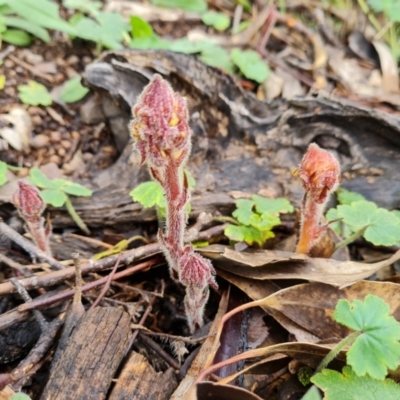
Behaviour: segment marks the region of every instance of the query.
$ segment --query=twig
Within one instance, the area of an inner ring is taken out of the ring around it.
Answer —
[[[110,284],[117,269],[119,265],[121,258],[121,253],[120,253],[114,267],[108,276],[105,284],[102,290],[95,301],[93,303],[89,309],[90,310],[91,310],[97,306],[101,300],[105,295],[109,289],[110,288]]]
[[[139,333],[140,339],[148,346],[154,351],[170,365],[173,369],[177,370],[181,369],[177,361],[172,357],[163,349],[155,342],[152,339],[145,335],[140,332]]]
[[[30,303],[23,304],[17,308],[20,312],[36,308],[41,308],[62,300],[70,298],[75,295],[75,290],[68,290],[66,291],[48,298],[38,300],[34,300]],[[157,262],[153,259],[142,263],[124,270],[115,274],[112,278],[114,280],[119,279],[123,277],[129,276],[134,273],[138,271],[143,270],[152,266]],[[97,287],[107,282],[109,278],[108,276],[87,284],[82,287],[82,292],[88,291]]]
[[[27,63],[10,54],[7,56],[16,64],[17,64],[26,69],[34,75],[39,77],[49,82],[50,83],[54,83],[54,81],[53,77],[36,70],[34,67]]]
[[[28,303],[32,302],[32,299],[24,287],[16,278],[11,278],[10,280],[11,282],[15,287],[17,291],[25,302]],[[40,311],[36,309],[33,309],[33,313],[41,328],[42,333],[46,331],[48,328],[48,323]]]
[[[4,263],[5,264],[14,269],[20,273],[25,277],[29,277],[33,276],[33,275],[32,271],[31,271],[13,260],[6,256],[1,253],[0,254],[0,262]]]
[[[58,270],[63,270],[65,267],[60,263],[53,258],[49,256],[43,251],[26,239],[21,235],[7,225],[0,219],[0,234],[4,234],[6,236],[11,240],[20,246],[30,254],[31,256],[36,257],[44,261],[49,263],[52,268]]]
[[[55,285],[60,283],[67,279],[75,278],[75,267],[70,267],[66,268],[61,263],[63,271],[54,271],[42,276],[36,276],[19,280],[27,290],[35,289],[41,287],[46,287]],[[126,251],[122,253],[120,265],[125,266],[139,260],[156,254],[160,252],[160,247],[158,243],[154,243]],[[93,272],[103,271],[113,267],[119,255],[113,255],[97,261],[89,260],[82,264],[82,274],[84,275]],[[208,241],[213,237],[221,234],[224,229],[224,225],[218,225],[201,232],[194,240],[199,241]],[[0,296],[15,292],[14,286],[9,282],[0,283]],[[12,233],[16,232],[0,221],[0,233],[4,224]]]

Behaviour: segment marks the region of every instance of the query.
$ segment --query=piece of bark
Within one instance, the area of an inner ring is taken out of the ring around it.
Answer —
[[[66,349],[53,367],[41,400],[73,399],[98,400],[105,399],[115,373],[120,363],[123,358],[129,342],[130,328],[130,319],[128,314],[120,309],[112,308],[102,308],[98,307],[84,314],[78,323],[68,342]]]
[[[164,372],[156,372],[148,362],[146,358],[135,352],[133,352],[123,369],[114,388],[113,388],[108,400],[123,400],[127,399],[144,400],[150,399],[153,400],[167,400],[178,385],[175,373],[171,367]]]

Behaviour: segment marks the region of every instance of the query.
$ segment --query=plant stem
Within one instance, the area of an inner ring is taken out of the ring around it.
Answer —
[[[339,354],[341,350],[347,346],[350,346],[357,338],[362,332],[360,331],[355,331],[348,336],[343,339],[326,355],[317,368],[315,372],[315,374],[319,373],[320,372],[327,367],[330,362]]]
[[[355,240],[363,235],[368,226],[366,226],[353,233],[351,236],[337,244],[334,250],[334,252],[335,252],[341,249],[351,243],[355,241]]]
[[[232,224],[238,226],[240,225],[238,221],[235,219],[231,217],[227,216],[216,216],[218,217],[213,217],[212,220],[218,222],[227,222]]]
[[[71,217],[77,225],[85,234],[90,235],[90,231],[84,222],[79,216],[74,208],[70,199],[68,195],[66,195],[66,199],[67,198],[65,203],[67,210],[69,213]]]

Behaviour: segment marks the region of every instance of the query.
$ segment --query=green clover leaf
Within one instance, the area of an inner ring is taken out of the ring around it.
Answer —
[[[72,103],[81,100],[89,91],[89,89],[81,84],[81,76],[76,76],[76,77],[69,79],[63,86],[60,96],[61,100],[65,103]]]
[[[350,303],[348,300],[340,299],[336,307],[333,316],[336,321],[360,333],[347,353],[347,362],[353,369],[357,375],[361,376],[368,374],[373,378],[383,380],[387,374],[387,369],[397,369],[400,359],[400,323],[393,317],[389,315],[390,311],[389,305],[377,296],[369,294],[362,303],[360,300],[355,300]]]
[[[231,53],[231,58],[233,62],[239,69],[243,75],[247,78],[255,81],[259,83],[263,83],[267,79],[269,75],[269,68],[265,61],[262,60],[260,56],[256,51],[250,50],[243,51],[237,48],[234,48]]]
[[[225,30],[229,27],[231,22],[229,17],[225,14],[220,12],[210,10],[204,13],[201,18],[203,23],[208,26],[212,26],[214,28],[219,31],[223,31]]]
[[[67,196],[66,195],[62,190],[58,189],[45,189],[40,192],[42,199],[46,202],[44,203],[49,204],[55,207],[60,207],[64,205],[67,200]]]
[[[342,374],[333,370],[325,369],[311,378],[312,382],[324,391],[325,395],[324,399],[329,400],[386,400],[400,400],[400,386],[394,381],[390,379],[381,380],[377,380],[367,376],[359,376],[348,366],[344,366]]]
[[[336,194],[338,202],[341,204],[345,205],[349,205],[353,203],[354,202],[362,200],[366,200],[364,196],[358,193],[347,190],[343,188],[340,188],[336,190]]]

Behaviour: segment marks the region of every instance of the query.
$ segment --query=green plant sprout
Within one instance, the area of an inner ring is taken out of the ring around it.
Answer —
[[[322,361],[310,381],[326,392],[327,398],[338,399],[367,399],[400,398],[400,386],[390,379],[385,379],[389,369],[396,370],[400,360],[400,324],[390,313],[390,306],[378,296],[370,294],[365,297],[364,301],[356,300],[350,302],[344,299],[338,301],[333,317],[337,322],[348,327],[354,331],[335,346]],[[331,361],[344,349],[349,346],[346,357],[348,365],[343,370],[343,374],[326,368]]]
[[[224,218],[224,220],[232,223],[227,225],[224,232],[229,239],[236,242],[245,242],[249,245],[256,243],[261,246],[265,243],[267,239],[275,237],[275,233],[271,230],[282,223],[279,217],[279,213],[289,213],[294,211],[293,207],[286,198],[269,199],[258,195],[253,195],[251,199],[240,199],[236,201],[236,205],[237,209],[232,214],[234,218]]]
[[[19,96],[20,100],[25,104],[36,106],[40,105],[44,106],[48,106],[52,104],[53,100],[50,94],[45,86],[37,82],[30,80],[27,85],[18,85]]]
[[[66,81],[63,85],[60,96],[61,100],[65,103],[73,103],[78,101],[85,97],[89,90],[89,89],[81,84],[81,76],[76,76]]]
[[[206,25],[210,26],[219,31],[223,31],[227,29],[230,25],[231,22],[229,17],[225,14],[220,12],[212,11],[206,11],[202,16],[202,22]]]
[[[46,203],[56,207],[61,207],[65,205],[68,212],[73,220],[82,231],[89,235],[90,231],[84,222],[79,216],[74,208],[70,199],[69,195],[88,197],[92,195],[92,191],[89,189],[81,185],[65,179],[57,179],[49,180],[36,166],[30,170],[29,179],[33,184],[42,189],[40,192],[41,197]]]
[[[326,215],[327,221],[336,221],[329,225],[336,233],[345,239],[336,246],[336,250],[340,249],[358,238],[362,236],[368,241],[375,245],[392,246],[400,243],[400,222],[399,213],[395,211],[390,211],[379,207],[374,203],[365,199],[362,195],[348,191],[340,188],[337,192],[337,199],[340,204],[335,208],[329,210]]]

